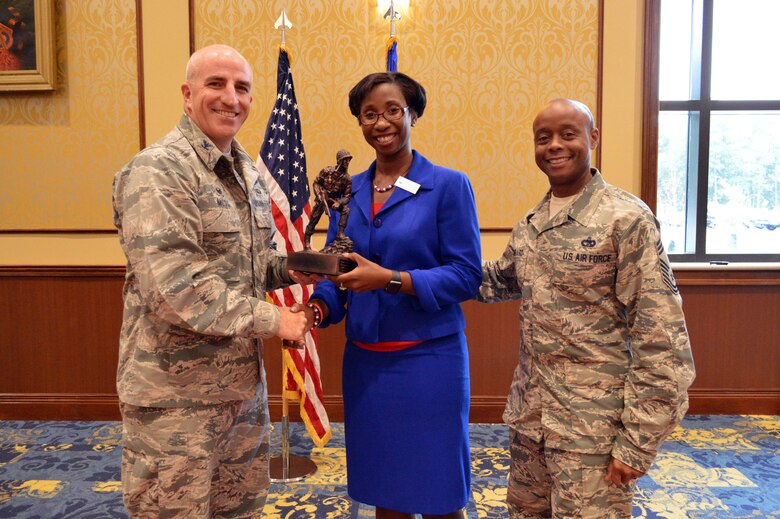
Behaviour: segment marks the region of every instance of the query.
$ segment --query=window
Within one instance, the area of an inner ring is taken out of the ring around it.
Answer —
[[[655,209],[662,228],[662,239],[672,261],[780,261],[780,69],[777,65],[777,22],[780,18],[780,0],[648,0],[648,31],[657,31],[645,40],[658,51],[645,62],[650,84],[645,101],[645,175],[655,183],[643,179],[643,196]],[[648,154],[654,154],[656,163],[648,159]]]

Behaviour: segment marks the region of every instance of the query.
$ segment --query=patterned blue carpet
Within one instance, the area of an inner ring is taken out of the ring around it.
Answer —
[[[713,416],[688,416],[666,443],[648,474],[639,481],[634,507],[634,517],[671,519],[684,518],[780,518],[780,416]],[[121,425],[117,422],[54,422],[0,421],[0,518],[86,519],[125,518],[120,489],[120,447]],[[325,449],[314,448],[299,424],[291,424],[290,438],[293,454],[309,456],[318,466],[317,472],[300,483],[274,483],[264,513],[269,518],[300,519],[308,518],[353,519],[373,517],[372,508],[352,501],[347,497],[342,424],[334,424],[333,437]],[[471,428],[473,480],[473,498],[467,509],[469,518],[505,518],[506,475],[508,467],[507,435],[505,426],[473,424]],[[273,433],[272,455],[279,455],[279,427]]]

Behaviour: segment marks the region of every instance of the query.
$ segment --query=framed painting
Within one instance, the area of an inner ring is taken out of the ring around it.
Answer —
[[[0,91],[12,91],[53,90],[56,86],[56,65],[54,43],[54,15],[53,0],[0,0]]]

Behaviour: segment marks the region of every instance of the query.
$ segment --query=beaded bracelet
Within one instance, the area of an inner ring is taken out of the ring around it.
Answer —
[[[314,314],[313,324],[313,328],[318,328],[322,321],[322,312],[319,306],[313,303],[308,303],[305,305],[313,310]]]

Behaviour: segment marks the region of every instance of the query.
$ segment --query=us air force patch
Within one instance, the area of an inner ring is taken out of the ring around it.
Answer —
[[[659,263],[663,281],[674,294],[678,294],[679,292],[672,270],[667,257],[664,253],[663,244],[659,238],[656,245],[659,258]]]

